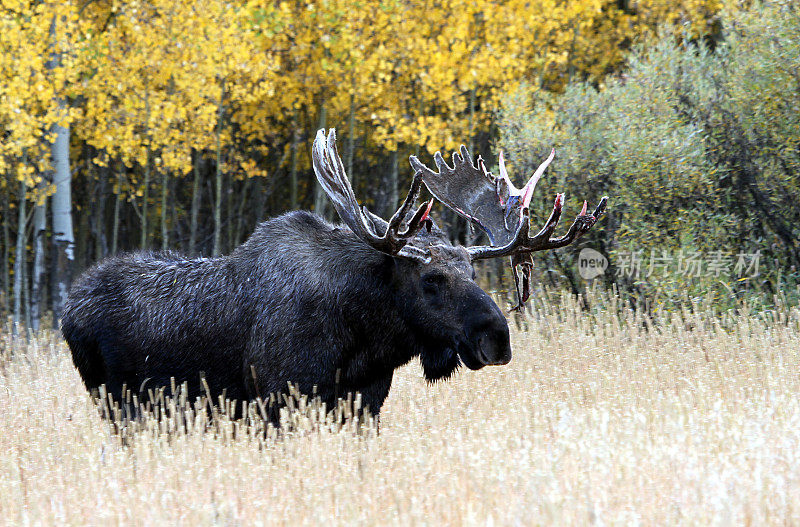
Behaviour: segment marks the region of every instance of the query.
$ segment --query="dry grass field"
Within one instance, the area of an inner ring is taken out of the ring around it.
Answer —
[[[280,438],[221,419],[208,427],[206,413],[189,414],[189,424],[179,427],[171,420],[149,421],[115,435],[84,390],[64,344],[50,333],[27,344],[15,344],[6,335],[0,357],[0,524],[260,525],[356,524],[361,525],[540,525],[800,524],[800,310],[786,307],[758,316],[745,312],[720,318],[684,312],[654,324],[610,304],[592,313],[581,312],[573,301],[564,300],[540,307],[512,336],[515,355],[509,367],[459,372],[451,381],[427,386],[415,361],[397,372],[378,435],[374,429],[332,431],[314,420],[307,409]]]

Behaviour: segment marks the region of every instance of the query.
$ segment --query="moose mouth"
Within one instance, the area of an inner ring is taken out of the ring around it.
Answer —
[[[456,347],[456,353],[463,364],[472,370],[478,370],[486,366],[493,365],[504,365],[509,363],[511,359],[510,347],[502,342],[494,339],[491,336],[484,333],[479,336],[470,338],[460,338]]]
[[[481,344],[481,339],[478,339],[475,343],[475,345],[471,345],[462,340],[458,344],[456,352],[462,363],[471,370],[478,370],[490,363],[483,350]]]

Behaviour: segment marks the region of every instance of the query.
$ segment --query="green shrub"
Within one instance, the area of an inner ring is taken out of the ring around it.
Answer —
[[[746,11],[725,14],[723,19],[724,35],[714,49],[689,39],[678,42],[665,31],[655,46],[635,50],[624,75],[608,79],[603,87],[575,82],[560,96],[525,87],[507,96],[500,118],[500,145],[505,149],[514,174],[531,173],[553,145],[558,155],[537,190],[537,221],[544,221],[556,191],[567,191],[565,222],[583,205],[578,199],[596,200],[605,193],[610,196],[609,216],[574,247],[565,250],[573,257],[542,255],[541,271],[553,270],[581,289],[575,258],[582,247],[593,247],[609,257],[610,267],[603,279],[634,299],[657,306],[693,298],[711,298],[728,306],[728,298],[761,296],[767,304],[777,295],[790,292],[796,300],[800,256],[800,78],[800,11],[791,1],[761,3]],[[641,258],[642,273],[629,272],[636,254]],[[758,274],[746,268],[758,254]],[[650,267],[664,255],[663,265]]]

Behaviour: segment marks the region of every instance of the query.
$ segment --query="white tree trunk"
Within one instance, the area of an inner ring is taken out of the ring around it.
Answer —
[[[118,246],[120,211],[122,200],[121,192],[117,192],[115,195],[115,202],[112,226],[112,240],[111,255],[117,254]],[[119,188],[121,188],[121,178],[120,174],[121,168],[118,167],[116,177]]]
[[[166,169],[162,168],[161,191],[161,232],[162,242],[161,246],[162,250],[168,250],[169,239],[167,224],[167,209],[168,187],[168,177]]]
[[[3,240],[3,252],[2,256],[3,260],[3,290],[0,294],[3,299],[2,313],[3,319],[0,328],[5,326],[9,312],[10,276],[10,249],[9,245],[10,241],[10,231],[9,226],[11,222],[10,217],[10,210],[9,203],[10,197],[7,192],[3,197],[3,218],[2,222]]]
[[[33,219],[34,255],[30,308],[31,324],[33,331],[38,331],[40,328],[40,322],[42,309],[45,273],[45,251],[46,217],[47,202],[44,198],[41,203],[35,206]]]
[[[201,174],[200,170],[201,154],[199,150],[194,153],[193,166],[194,174],[192,188],[192,199],[190,221],[190,229],[189,254],[197,254],[197,232],[201,193],[200,185],[201,181]]]
[[[25,258],[26,208],[26,187],[25,182],[20,182],[16,247],[14,258],[14,276],[13,293],[14,297],[13,310],[13,326],[12,330],[14,335],[18,335],[20,323],[22,322],[22,293],[23,265],[25,265]]]
[[[56,187],[55,193],[52,197],[52,235],[55,258],[55,274],[52,298],[53,318],[53,327],[57,330],[70,287],[74,260],[74,240],[71,204],[71,179],[69,141],[70,128],[57,122],[52,125],[51,132],[55,138],[51,148],[51,155],[53,166],[53,181]],[[52,55],[47,68],[54,70],[61,66],[61,57],[56,50],[58,37],[57,28],[57,19],[54,15],[50,29]],[[57,94],[53,101],[58,107],[60,115],[66,115],[66,101]]]
[[[54,179],[56,190],[52,198],[53,230],[53,242],[55,250],[56,266],[55,287],[53,301],[53,313],[54,327],[57,327],[70,288],[74,259],[74,240],[71,204],[71,177],[69,151],[69,128],[57,124],[51,129],[56,138],[52,146],[51,154],[54,166]]]
[[[222,195],[222,159],[221,136],[221,129],[223,124],[225,87],[222,83],[218,105],[216,136],[216,165],[215,180],[214,213],[214,231],[212,255],[217,256],[221,254],[221,217]]]

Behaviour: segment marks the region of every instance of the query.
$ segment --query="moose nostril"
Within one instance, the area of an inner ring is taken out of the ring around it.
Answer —
[[[493,323],[491,319],[485,319],[475,324],[472,328],[471,333],[477,357],[484,365],[500,365],[507,364],[511,358],[510,343],[507,331]]]

